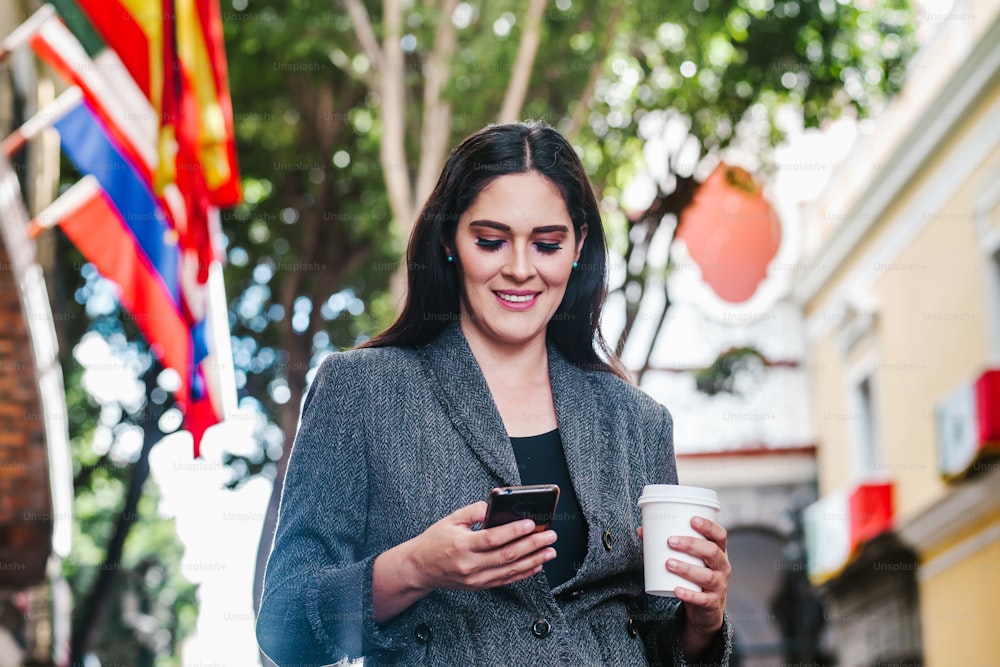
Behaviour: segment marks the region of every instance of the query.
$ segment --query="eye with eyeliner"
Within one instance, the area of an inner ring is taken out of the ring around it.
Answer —
[[[502,240],[495,240],[491,239],[477,238],[475,244],[489,251],[497,250],[506,242]],[[553,253],[562,249],[562,246],[558,243],[535,242],[535,246],[543,253]]]

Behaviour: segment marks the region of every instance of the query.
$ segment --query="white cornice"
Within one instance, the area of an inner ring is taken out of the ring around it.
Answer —
[[[1000,19],[981,38],[975,48],[951,76],[948,82],[901,141],[887,162],[896,167],[879,171],[853,204],[843,223],[836,228],[817,254],[792,280],[792,296],[798,302],[804,304],[813,299],[873,226],[882,217],[901,191],[942,145],[960,120],[965,116],[981,94],[1000,73]]]
[[[972,525],[1000,509],[1000,495],[996,491],[1000,486],[1000,465],[990,462],[989,469],[974,477],[951,485],[945,496],[914,517],[901,521],[897,532],[902,539],[921,552],[932,546],[949,540]]]

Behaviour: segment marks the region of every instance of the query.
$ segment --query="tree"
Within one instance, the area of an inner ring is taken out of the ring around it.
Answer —
[[[495,118],[496,108],[517,116],[518,99],[529,99],[523,114],[554,119],[551,108],[568,108],[594,85],[596,67],[564,66],[557,71],[563,87],[536,81],[526,89],[535,57],[516,40],[519,2],[417,6],[406,11],[407,34],[399,39],[376,36],[400,22],[400,6],[388,2],[381,15],[349,1],[342,12],[327,3],[302,1],[295,12],[282,12],[278,4],[258,3],[244,14],[232,14],[227,25],[236,123],[247,196],[245,204],[231,212],[224,221],[230,239],[227,284],[236,295],[232,320],[242,405],[257,405],[276,420],[263,430],[261,456],[229,458],[241,474],[264,473],[276,481],[257,563],[261,574],[274,528],[287,451],[281,438],[293,435],[308,370],[325,353],[351,345],[389,323],[397,303],[386,289],[398,268],[400,250],[417,202],[432,186],[450,144]],[[545,62],[564,62],[576,57],[569,38],[580,29],[603,35],[600,6],[594,5],[564,21],[557,15],[548,31],[560,36],[545,45]],[[589,49],[604,54],[612,44],[604,37]],[[510,39],[493,39],[496,30],[512,32]],[[543,3],[533,3],[530,16],[537,17]],[[425,108],[425,113],[403,113],[404,109]],[[530,19],[540,29],[541,17]]]
[[[545,119],[569,135],[577,146],[605,204],[612,249],[627,262],[627,279],[611,287],[622,293],[626,327],[617,348],[624,350],[643,295],[665,283],[650,269],[648,247],[656,234],[676,232],[676,220],[697,188],[698,165],[709,164],[736,143],[762,156],[782,138],[774,113],[784,103],[801,105],[806,125],[816,125],[849,109],[864,116],[899,86],[912,43],[912,13],[905,2],[889,2],[867,10],[832,1],[683,1],[667,9],[654,0],[532,3],[442,0],[424,3],[300,0],[293,3],[259,0],[225,16],[234,105],[247,201],[224,218],[230,264],[227,271],[241,405],[258,408],[274,420],[260,431],[260,455],[229,458],[240,476],[262,473],[276,481],[258,558],[258,585],[272,537],[284,468],[309,370],[327,353],[353,344],[389,323],[398,305],[401,250],[416,211],[435,181],[450,145],[489,122],[531,117]],[[641,126],[660,114],[684,129],[663,158],[668,173],[648,210],[628,217],[616,203],[628,181],[643,167]]]
[[[772,1],[709,3],[705,0],[672,3],[669,13],[658,15],[660,23],[652,39],[642,31],[627,52],[613,54],[614,65],[632,93],[612,94],[612,88],[598,89],[595,107],[599,112],[591,128],[604,142],[625,147],[631,154],[625,161],[637,160],[635,142],[642,123],[658,116],[672,138],[666,142],[656,194],[646,209],[638,214],[617,216],[624,224],[623,262],[627,276],[619,288],[624,298],[625,324],[615,347],[623,354],[643,299],[650,289],[661,289],[665,298],[649,347],[641,352],[637,377],[641,380],[671,304],[665,278],[670,266],[670,249],[681,222],[681,213],[690,205],[702,178],[729,148],[737,146],[754,157],[766,175],[771,151],[784,138],[776,113],[789,104],[799,110],[805,127],[816,127],[849,111],[860,119],[876,111],[902,85],[907,61],[915,50],[913,9],[907,0],[879,3],[861,9],[861,3]],[[665,269],[653,269],[649,247],[657,234],[668,235]],[[614,168],[607,174],[605,196],[616,201],[624,183]]]
[[[160,424],[181,425],[170,394],[157,384],[162,372],[129,319],[123,319],[109,283],[101,279],[92,265],[86,264],[56,230],[62,261],[56,261],[54,310],[66,341],[60,348],[66,391],[72,459],[74,466],[74,531],[70,557],[63,562],[63,571],[73,595],[70,662],[81,665],[90,653],[109,663],[167,667],[180,664],[177,648],[193,629],[197,615],[196,587],[185,579],[179,568],[183,550],[171,521],[158,516],[159,489],[149,478],[149,451],[164,435]],[[115,359],[124,379],[114,385],[129,390],[110,395],[97,392],[87,384],[87,360],[81,361],[95,345],[105,353],[99,367],[104,370]],[[63,271],[66,266],[80,267],[80,271]],[[60,297],[67,293],[75,295],[72,301]]]

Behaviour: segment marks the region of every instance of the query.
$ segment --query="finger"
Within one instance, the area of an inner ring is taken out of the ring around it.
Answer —
[[[704,566],[694,565],[672,558],[666,561],[666,568],[686,580],[697,585],[705,591],[718,591],[722,589],[721,580],[721,576],[715,571]]]
[[[541,533],[531,534],[521,539],[508,543],[490,555],[489,564],[496,567],[501,567],[507,564],[513,563],[547,548],[556,542],[556,535],[554,531],[548,530]]]
[[[671,536],[668,540],[668,546],[678,551],[689,554],[704,561],[706,565],[716,569],[721,569],[723,562],[727,560],[724,553],[715,542],[704,539],[685,536]]]
[[[486,510],[488,505],[485,501],[478,501],[461,508],[452,513],[449,518],[457,523],[470,526],[474,523],[485,521]]]
[[[708,519],[701,517],[694,517],[691,521],[691,526],[698,532],[703,535],[708,539],[718,544],[722,551],[727,551],[728,534],[725,528],[718,524]]]
[[[641,525],[637,530],[638,536],[641,541],[643,538],[643,529]]]
[[[718,595],[707,592],[698,592],[682,586],[677,586],[674,590],[675,596],[690,605],[704,608],[713,609],[717,607],[720,601]]]
[[[550,547],[531,553],[517,561],[486,569],[482,574],[482,580],[479,584],[478,588],[488,588],[505,585],[534,575],[543,570],[544,563],[555,558],[556,554],[554,548]]]
[[[534,533],[536,526],[533,520],[525,519],[478,531],[470,535],[470,550],[478,552],[489,552],[500,548],[527,535],[542,536],[554,531],[545,531],[541,533]]]

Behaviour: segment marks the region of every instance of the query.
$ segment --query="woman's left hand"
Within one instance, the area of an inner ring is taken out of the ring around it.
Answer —
[[[685,655],[693,658],[701,654],[709,645],[722,626],[731,567],[727,554],[727,530],[720,525],[707,519],[696,517],[691,520],[691,527],[707,539],[675,536],[668,539],[668,544],[671,548],[691,555],[704,562],[704,566],[688,564],[675,559],[667,559],[667,569],[701,587],[701,592],[680,586],[675,588],[675,595],[685,603],[686,622],[681,640]]]
[[[695,531],[703,535],[707,539],[673,536],[667,540],[671,548],[691,555],[703,561],[705,566],[692,565],[670,558],[666,564],[667,569],[700,586],[701,592],[679,586],[673,590],[677,598],[683,601],[686,615],[684,631],[681,641],[685,655],[693,659],[702,653],[710,644],[722,626],[731,567],[726,552],[728,535],[726,529],[714,522],[697,516],[690,522]],[[642,527],[637,532],[642,540]]]

